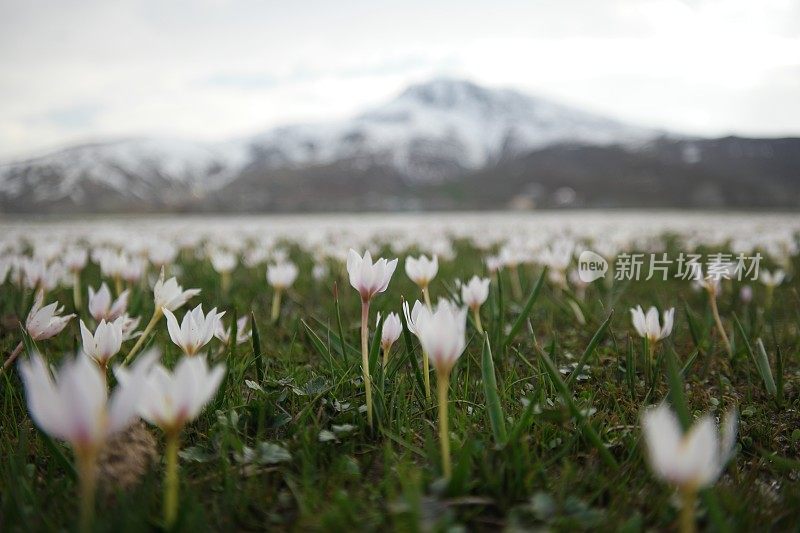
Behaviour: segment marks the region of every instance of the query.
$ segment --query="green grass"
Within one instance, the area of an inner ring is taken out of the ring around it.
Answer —
[[[209,345],[213,358],[227,362],[229,372],[217,397],[182,434],[181,493],[178,531],[259,530],[442,530],[461,525],[470,530],[526,529],[633,531],[674,528],[678,513],[672,489],[656,480],[648,470],[638,422],[643,407],[660,402],[670,391],[666,355],[674,354],[690,415],[736,407],[742,413],[736,455],[713,490],[704,495],[697,515],[701,526],[716,530],[796,530],[800,521],[799,447],[800,442],[798,334],[800,307],[796,277],[776,290],[772,309],[763,309],[764,288],[754,283],[755,300],[747,306],[737,299],[738,283],[726,288],[719,301],[721,315],[736,348],[731,360],[717,336],[705,296],[681,280],[617,283],[610,289],[595,281],[580,304],[587,323],[579,326],[566,294],[545,281],[534,302],[513,300],[506,272],[493,282],[489,301],[481,309],[486,341],[468,326],[468,346],[452,374],[449,400],[454,472],[449,484],[441,479],[435,402],[426,403],[422,384],[420,350],[412,335],[400,336],[385,374],[373,364],[376,428],[371,432],[358,408],[364,403],[359,344],[360,301],[338,265],[332,265],[330,278],[318,283],[311,278],[312,258],[293,248],[302,275],[285,296],[279,324],[269,323],[271,295],[262,269],[237,268],[229,295],[220,294],[219,277],[204,260],[183,260],[179,282],[204,291],[189,304],[226,309],[226,326],[232,317],[253,313],[258,331],[260,354],[248,343],[222,353],[218,340]],[[24,392],[15,370],[0,377],[0,531],[62,530],[75,528],[77,508],[69,447],[46,440],[27,417]],[[97,531],[143,531],[160,527],[163,464],[159,458],[134,490],[103,495],[98,500]],[[674,333],[658,348],[655,365],[645,365],[642,340],[634,337],[628,309],[638,304],[677,308]],[[457,261],[443,263],[431,289],[433,297],[446,296],[455,276],[464,279],[483,270],[480,253],[459,241]],[[0,346],[6,354],[19,342],[18,309],[31,299],[7,282],[0,290],[3,317]],[[413,301],[421,296],[402,271],[402,261],[386,293],[373,300],[371,326],[376,312],[400,311],[402,297]],[[74,320],[58,338],[38,343],[52,362],[80,347],[78,322]],[[161,347],[168,367],[179,357],[162,321],[151,344]],[[129,309],[146,322],[152,310],[152,294],[136,289]],[[542,270],[528,266],[521,270],[524,290],[530,295]],[[71,308],[71,289],[63,288],[49,294]],[[97,287],[100,272],[90,265],[82,280]],[[765,364],[771,367],[775,388],[765,386]],[[763,338],[766,362],[755,342]],[[163,452],[163,436],[151,427]]]

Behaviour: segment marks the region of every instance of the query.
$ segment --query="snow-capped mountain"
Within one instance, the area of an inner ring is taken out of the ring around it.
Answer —
[[[344,121],[279,127],[253,137],[220,143],[205,143],[159,139],[132,139],[75,146],[38,157],[0,165],[0,194],[7,202],[20,197],[30,204],[60,202],[84,205],[115,194],[142,202],[171,203],[169,199],[187,193],[198,198],[226,186],[252,165],[267,169],[294,169],[343,162],[363,170],[375,165],[391,169],[410,182],[439,181],[541,147],[564,142],[583,144],[631,144],[653,139],[658,132],[621,123],[507,89],[490,89],[462,80],[438,80],[409,87],[393,101]]]
[[[437,80],[409,87],[393,100],[343,121],[278,127],[255,136],[215,143],[153,139],[133,139],[76,146],[45,155],[0,165],[0,212],[117,212],[214,210],[218,211],[495,208],[526,205],[563,205],[560,199],[571,198],[572,205],[598,206],[645,205],[674,206],[800,206],[800,139],[697,139],[631,125],[507,89],[490,89],[462,80]]]
[[[326,164],[344,160],[362,161],[367,164],[378,163],[390,167],[412,180],[437,181],[448,177],[460,170],[473,170],[541,147],[564,142],[595,145],[621,144],[635,145],[659,136],[659,131],[637,127],[506,89],[488,89],[467,81],[442,79],[410,87],[391,102],[342,122],[282,127],[253,138],[252,143],[265,155],[267,164],[277,167],[288,165],[300,166]]]

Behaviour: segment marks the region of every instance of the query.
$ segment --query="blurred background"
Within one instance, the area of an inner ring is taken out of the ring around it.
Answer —
[[[588,208],[798,209],[800,201],[800,5],[796,0],[637,0],[370,2],[207,0],[179,1],[0,1],[0,214],[118,213],[476,210]]]

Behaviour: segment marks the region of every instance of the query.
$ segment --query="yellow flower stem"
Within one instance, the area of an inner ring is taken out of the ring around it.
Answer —
[[[368,425],[371,429],[373,425],[372,406],[372,397],[371,382],[369,368],[368,330],[369,308],[369,300],[362,300],[361,333],[362,361],[362,373],[366,395],[367,415]]]
[[[221,290],[223,294],[227,294],[229,290],[231,279],[231,273],[226,271],[221,274]]]
[[[439,371],[437,374],[438,410],[439,408],[439,435],[443,473],[446,479],[450,479],[452,471],[451,462],[449,437],[448,414],[448,399],[449,375]]]
[[[728,353],[729,357],[733,357],[732,347],[721,320],[718,309],[716,300],[716,296],[713,292],[709,291],[709,296],[712,313],[718,330]]]
[[[422,292],[424,301],[429,311],[432,310],[432,307],[429,293],[428,286],[426,285],[422,287]]]
[[[770,310],[772,306],[773,299],[774,287],[773,285],[767,285],[766,289],[765,308],[768,310]]]
[[[383,366],[384,372],[386,369],[388,364],[390,351],[391,351],[391,345],[387,345],[383,350]]]
[[[82,293],[80,277],[80,272],[76,270],[77,271],[73,271],[73,301],[76,313],[79,313],[82,306],[82,300],[81,295]]]
[[[479,306],[475,306],[472,310],[476,329],[479,334],[483,335],[484,331],[482,325],[481,319],[480,317]]]
[[[165,529],[170,530],[174,524],[177,517],[179,492],[178,460],[179,440],[179,431],[176,430],[166,431],[165,468],[163,510]]]
[[[508,267],[509,269],[509,276],[511,280],[512,290],[515,301],[522,299],[522,291],[520,275],[519,270],[517,265],[512,265]]]
[[[119,297],[119,296],[123,291],[123,285],[122,280],[120,276],[115,276],[115,286],[116,296]]]
[[[679,527],[680,533],[694,533],[696,529],[695,518],[694,514],[695,510],[696,490],[691,488],[689,489],[681,489],[680,492],[681,498],[680,525]]]
[[[96,453],[94,449],[87,449],[75,448],[75,455],[79,479],[79,501],[80,508],[79,527],[81,532],[91,532],[94,520],[95,504],[95,497],[97,477]]]
[[[271,312],[271,318],[272,322],[276,322],[278,320],[280,311],[282,290],[278,288],[276,288],[273,295],[272,305]]]
[[[154,312],[150,320],[142,334],[138,339],[135,345],[129,352],[124,360],[124,364],[129,364],[137,353],[162,316],[163,312],[161,307],[157,307]]]

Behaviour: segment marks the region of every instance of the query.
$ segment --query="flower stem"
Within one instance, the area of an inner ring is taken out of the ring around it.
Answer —
[[[383,350],[383,363],[382,363],[384,371],[386,370],[388,364],[390,351],[391,351],[391,345],[387,345]]]
[[[439,435],[443,473],[446,479],[450,479],[452,471],[451,463],[449,438],[448,415],[448,399],[449,375],[442,373],[437,373],[437,380],[438,403],[439,415]]]
[[[119,297],[119,296],[123,291],[123,285],[121,276],[115,276],[115,288],[116,296]]]
[[[518,265],[514,265],[509,267],[509,276],[511,280],[512,290],[513,295],[515,300],[519,300],[522,299],[522,289],[520,275]]]
[[[361,333],[362,361],[362,372],[366,395],[367,415],[368,425],[371,429],[373,424],[372,409],[372,397],[371,382],[369,368],[368,331],[369,305],[369,300],[362,300]]]
[[[680,491],[682,502],[680,516],[680,525],[679,529],[681,533],[695,533],[696,527],[694,513],[695,509],[696,491],[693,489],[683,489]]]
[[[480,316],[479,307],[477,306],[472,309],[476,329],[478,334],[482,335],[484,333]]]
[[[164,498],[163,503],[164,523],[167,530],[171,529],[175,522],[177,516],[178,506],[179,487],[178,464],[179,432],[174,430],[166,432],[166,441],[165,458],[166,466],[164,482]]]
[[[96,458],[96,453],[90,449],[76,449],[75,454],[79,478],[79,484],[80,514],[79,523],[81,532],[87,532],[91,531],[94,520],[96,483],[97,479]]]
[[[73,301],[76,314],[79,313],[82,306],[82,300],[81,295],[82,293],[80,277],[80,272],[77,270],[73,272]]]
[[[716,325],[728,353],[729,357],[733,357],[732,347],[725,330],[720,317],[716,300],[716,294],[709,292],[710,305]]]
[[[231,279],[231,273],[226,271],[221,274],[221,290],[223,294],[227,294],[229,290]]]
[[[279,317],[281,302],[281,296],[282,291],[279,289],[275,289],[273,296],[271,312],[271,318],[272,322],[277,322]]]
[[[427,353],[423,348],[423,372],[425,391],[426,401],[430,402],[431,398],[430,381],[429,358]]]
[[[4,372],[10,367],[11,367],[22,351],[24,346],[23,341],[20,341],[18,344],[6,360],[0,370],[0,375]]]
[[[126,365],[130,363],[156,325],[160,319],[163,313],[161,307],[157,307],[154,312],[150,320],[142,334],[138,339],[136,343],[127,355],[124,361]]]
[[[429,292],[427,284],[426,286],[422,287],[422,292],[424,301],[429,311],[433,309],[432,308]]]

